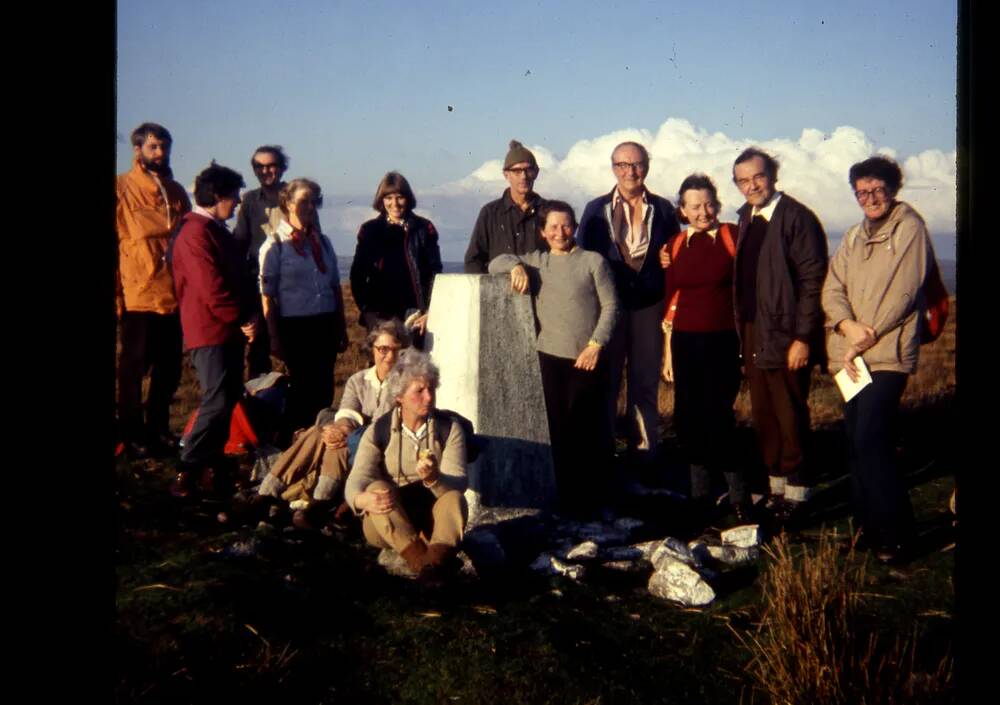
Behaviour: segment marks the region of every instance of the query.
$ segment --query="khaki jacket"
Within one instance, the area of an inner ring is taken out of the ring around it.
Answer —
[[[465,491],[469,485],[466,470],[466,440],[460,424],[453,420],[448,438],[441,444],[437,439],[434,427],[439,413],[435,410],[428,419],[427,435],[418,444],[400,431],[401,413],[398,406],[392,410],[391,434],[384,454],[377,446],[374,439],[375,424],[371,424],[363,434],[345,488],[345,500],[353,510],[357,496],[376,480],[394,483],[400,487],[422,481],[416,471],[419,451],[429,448],[438,460],[440,476],[429,488],[436,498],[451,490]]]
[[[867,220],[848,229],[832,261],[822,291],[822,305],[827,319],[826,326],[831,329],[846,318],[872,326],[876,332],[876,344],[861,355],[871,370],[914,373],[920,346],[918,323],[924,309],[922,290],[932,252],[926,225],[920,215],[904,202],[897,202],[887,221],[876,234],[869,233]],[[847,347],[846,337],[831,331],[827,345],[831,371],[841,370]]]
[[[172,314],[177,308],[173,282],[164,257],[168,247],[172,230],[181,216],[191,210],[190,200],[184,188],[169,176],[159,180],[142,168],[136,158],[130,171],[116,177],[116,226],[118,242],[118,269],[116,279],[116,294],[124,297],[126,311]]]

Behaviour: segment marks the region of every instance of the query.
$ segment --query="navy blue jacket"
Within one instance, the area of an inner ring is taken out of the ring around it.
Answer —
[[[404,252],[410,276],[408,281],[388,281],[381,270],[387,248],[398,246],[398,242],[392,242],[388,230],[388,221],[384,214],[366,222],[360,227],[357,245],[350,273],[352,293],[360,312],[374,312],[383,317],[395,316],[402,318],[406,312],[393,310],[389,302],[397,299],[390,294],[401,287],[411,288],[420,311],[426,312],[429,305],[433,280],[442,270],[437,231],[429,220],[411,213],[407,217],[404,239]]]
[[[643,263],[637,273],[623,261],[613,240],[610,213],[613,191],[588,203],[584,210],[577,233],[577,243],[585,249],[597,252],[608,260],[613,272],[621,308],[629,310],[636,310],[650,306],[663,299],[665,288],[665,276],[659,262],[659,250],[680,229],[674,209],[668,200],[647,191],[647,200],[653,211],[649,235],[650,241]]]

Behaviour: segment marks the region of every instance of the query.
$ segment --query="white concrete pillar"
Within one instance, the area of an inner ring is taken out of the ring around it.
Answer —
[[[437,407],[464,414],[473,424],[477,434],[488,441],[479,458],[469,469],[470,487],[467,497],[472,515],[479,506],[518,507],[550,507],[555,503],[556,489],[543,391],[535,343],[536,331],[531,297],[511,293],[508,275],[438,274],[435,279],[430,307],[425,348],[441,371],[441,382],[437,395]]]

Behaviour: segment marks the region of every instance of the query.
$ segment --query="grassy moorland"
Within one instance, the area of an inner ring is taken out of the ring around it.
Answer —
[[[275,521],[272,526],[217,521],[227,505],[208,502],[175,503],[165,491],[174,471],[172,461],[115,461],[117,499],[115,660],[116,702],[266,701],[325,703],[857,703],[954,702],[949,659],[954,635],[953,518],[946,509],[955,471],[941,441],[953,432],[955,335],[953,322],[939,341],[923,348],[920,370],[906,390],[899,458],[909,479],[920,533],[919,554],[910,564],[889,568],[848,551],[847,487],[839,401],[833,383],[817,374],[813,387],[815,481],[821,491],[809,514],[792,532],[776,538],[759,560],[718,591],[718,598],[707,608],[687,609],[648,596],[644,579],[622,576],[574,581],[533,575],[517,566],[488,580],[463,580],[445,594],[425,594],[410,582],[385,573],[357,531],[302,532]],[[358,348],[362,329],[352,324],[352,347],[337,361],[337,397],[347,375],[366,364]],[[174,410],[175,431],[197,403],[197,384],[188,366]],[[661,387],[665,468],[671,474],[670,388]],[[738,402],[743,450],[751,457],[753,436],[746,427],[748,403],[744,392]],[[622,511],[654,522],[668,507],[648,504],[624,507]]]

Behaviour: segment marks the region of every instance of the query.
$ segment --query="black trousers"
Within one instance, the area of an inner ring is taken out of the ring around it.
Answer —
[[[122,440],[143,442],[169,430],[169,408],[180,382],[182,354],[182,333],[178,314],[162,314],[126,311],[121,318],[121,352],[118,368],[118,418]],[[144,415],[142,400],[142,381],[147,374],[151,377]]]
[[[191,359],[195,367],[202,396],[196,419],[191,432],[180,454],[181,461],[186,464],[201,466],[218,462],[223,457],[225,444],[228,437],[232,412],[243,393],[243,365],[244,337],[238,336],[222,345],[200,347],[190,351]]]
[[[692,468],[692,496],[705,496],[710,488],[709,472],[723,472],[730,487],[730,501],[739,503],[747,499],[741,472],[733,452],[735,417],[733,408],[740,384],[739,340],[735,330],[712,332],[691,332],[674,330],[671,335],[671,354],[674,372],[674,423],[680,443]]]
[[[845,404],[844,413],[848,444],[854,510],[855,530],[863,527],[867,537],[876,545],[891,547],[906,541],[912,533],[914,517],[905,480],[900,474],[895,458],[895,435],[899,404],[907,382],[908,374],[896,372],[872,372],[872,383]]]
[[[337,354],[338,322],[336,314],[324,314],[315,316],[291,317],[279,317],[278,330],[289,374],[288,417],[291,429],[313,426],[318,411],[331,406],[334,394],[334,368]]]
[[[247,378],[251,379],[272,372],[272,362],[270,352],[270,336],[264,321],[259,297],[256,297],[257,302],[256,306],[260,319],[255,338],[252,342],[246,342],[246,362]]]
[[[574,359],[562,358],[538,352],[560,507],[565,512],[585,514],[596,509],[610,487],[605,478],[609,475],[614,450],[613,439],[606,412],[609,374],[606,362],[602,358],[593,372],[574,368]]]

